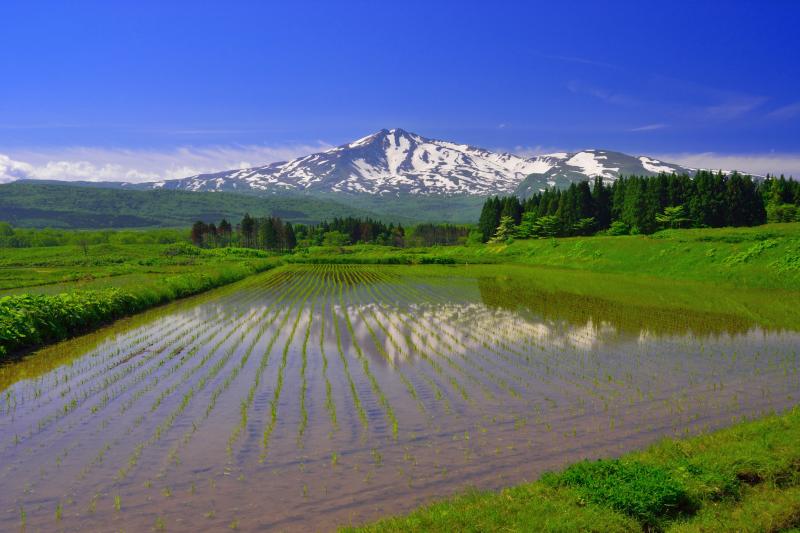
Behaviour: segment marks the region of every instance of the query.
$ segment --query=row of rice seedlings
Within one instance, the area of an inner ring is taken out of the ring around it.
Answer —
[[[151,437],[139,443],[135,448],[128,460],[127,465],[120,468],[116,477],[117,481],[124,480],[137,465],[144,449],[158,441],[171,429],[177,419],[186,409],[199,392],[203,391],[210,381],[214,379],[228,362],[241,342],[241,336],[239,341],[233,343],[213,364],[197,383],[190,386],[183,396],[180,404],[170,412],[156,428]],[[222,345],[237,329],[232,327],[230,332],[204,356],[201,362],[184,374],[182,382],[187,382],[189,377],[202,367],[218,352]],[[253,327],[253,323],[246,327],[248,331]]]
[[[336,268],[334,275],[338,288],[338,298],[340,309],[345,319],[346,328],[349,333],[353,347],[365,373],[370,383],[374,394],[379,404],[384,410],[386,418],[390,425],[392,436],[395,440],[398,438],[398,422],[393,410],[380,386],[369,368],[369,362],[358,343],[358,341],[344,301],[344,284],[352,281],[344,275],[345,273]]]
[[[36,421],[35,426],[32,423],[30,429],[27,434],[16,439],[15,445],[30,439],[48,429],[50,425],[66,417],[73,412],[87,400],[90,396],[84,394],[82,397],[75,395],[69,400],[64,402],[63,406]],[[116,373],[104,379],[106,383],[111,384],[126,376],[135,369],[134,365],[120,370]],[[152,354],[145,359],[140,360],[137,366],[142,366],[158,355],[158,352]],[[169,344],[176,342],[179,337],[171,337],[162,345],[162,349],[166,349]],[[178,333],[178,335],[185,334],[191,329],[187,328]],[[97,409],[95,408],[86,416],[91,416],[95,414]],[[65,432],[68,428],[61,427],[58,432],[61,433]],[[41,442],[36,447],[42,447]]]
[[[259,389],[264,372],[269,362],[273,347],[287,323],[296,304],[300,301],[310,279],[307,275],[295,280],[287,289],[286,287],[278,298],[274,299],[270,307],[275,307],[285,299],[289,297],[289,304],[285,311],[282,321],[278,324],[263,353],[255,373],[254,380],[249,389],[246,398],[240,402],[240,418],[239,423],[233,430],[228,440],[227,451],[229,457],[233,456],[233,445],[237,442],[248,423],[248,415],[254,401],[256,393]],[[277,312],[280,313],[280,307]]]
[[[298,425],[297,436],[297,444],[299,448],[303,447],[302,439],[308,424],[308,412],[306,406],[306,397],[308,386],[306,374],[308,363],[308,345],[311,332],[312,323],[315,317],[314,311],[316,302],[315,298],[324,284],[324,280],[318,289],[311,296],[311,302],[308,319],[301,348],[300,385],[299,391],[300,421]]]
[[[73,394],[71,398],[65,401],[63,398],[73,390],[73,384],[68,384],[59,394],[61,402],[66,402],[60,406],[55,407],[54,411],[38,419],[35,424],[31,424],[31,431],[28,437],[47,428],[49,424],[68,414],[73,408],[78,406],[80,402],[88,398],[90,392],[84,391],[82,396]],[[57,398],[51,396],[49,401],[44,402],[40,405],[34,407],[29,413],[33,413],[37,411],[41,411],[53,403]],[[105,374],[101,371],[94,375],[95,379],[101,377]],[[79,385],[84,384],[89,380],[84,380]],[[105,380],[110,379],[106,375]],[[65,409],[64,405],[68,406]]]
[[[154,336],[159,338],[163,329],[175,328],[175,322],[163,321],[155,327],[150,324],[131,330],[123,335],[118,334],[113,339],[105,341],[82,356],[73,360],[69,364],[47,375],[54,383],[47,390],[54,390],[58,384],[68,383],[70,379],[76,375],[81,376],[83,384],[95,376],[88,373],[87,369],[96,367],[100,361],[112,360],[112,367],[117,366],[120,353],[124,351],[130,352],[132,346]],[[212,291],[205,295],[193,298],[189,303],[196,306],[201,302],[206,302],[216,299],[222,302],[230,298],[230,294],[225,295],[221,298],[213,293],[217,291]],[[131,341],[127,340],[143,331],[139,338],[135,338]],[[102,369],[94,375],[100,375],[107,369]],[[236,299],[240,298],[239,294],[233,294]],[[192,320],[191,316],[183,320]],[[127,354],[124,358],[128,358],[131,354]],[[127,341],[129,346],[124,346]],[[65,394],[62,390],[61,397]]]
[[[473,350],[462,340],[464,336],[461,331],[453,332],[447,324],[437,318],[437,313],[430,313],[431,316],[425,316],[425,320],[419,320],[420,325],[426,328],[429,335],[447,350],[460,356],[466,363],[485,375],[501,389],[513,397],[520,398],[519,394],[507,378],[497,373],[497,361],[489,356],[482,350]],[[394,286],[395,290],[406,295],[410,299],[424,295],[407,286],[402,287]],[[488,366],[481,365],[476,359],[484,361]]]
[[[136,358],[130,365],[126,365],[110,376],[106,376],[103,381],[104,386],[98,389],[98,393],[104,391],[113,384],[130,375],[137,369],[143,368],[149,363],[160,366],[164,365],[165,359],[158,360],[159,355],[170,346],[185,338],[188,333],[197,327],[195,321],[190,321],[184,326],[162,342],[162,344],[145,357]],[[76,396],[54,415],[39,420],[37,427],[41,430],[45,429],[50,423],[70,413],[89,397],[89,393],[84,393],[82,398]],[[93,414],[105,403],[112,398],[106,393],[100,403],[95,405],[92,410]],[[175,356],[188,344],[184,343],[174,350],[171,356]],[[140,382],[146,375],[139,374],[134,382]],[[126,391],[131,384],[126,385],[115,397]],[[131,359],[126,357],[126,361]],[[154,370],[151,366],[150,371]]]
[[[394,349],[397,353],[404,354],[409,358],[408,350],[402,347],[390,329],[386,327],[386,323],[394,330],[394,325],[392,321],[378,304],[379,299],[371,283],[365,283],[365,288],[372,298],[374,305],[366,306],[375,323],[381,330]],[[422,360],[426,362],[441,379],[449,380],[450,383],[455,385],[456,390],[460,391],[464,390],[458,382],[456,378],[446,373],[440,364],[417,349],[413,343],[408,343],[409,339],[405,336],[402,337],[408,347],[420,356]],[[435,400],[444,402],[445,412],[450,412],[451,407],[448,399],[445,395],[440,386],[433,378],[420,371],[421,378],[427,382],[434,394]],[[379,319],[375,312],[376,308],[380,310],[383,319]],[[403,335],[398,332],[398,335]]]
[[[319,279],[314,276],[314,281],[303,294],[301,305],[298,311],[283,349],[281,361],[278,371],[277,380],[270,405],[270,417],[263,431],[262,440],[262,449],[259,458],[259,462],[264,462],[268,453],[269,445],[269,441],[277,422],[279,402],[284,382],[284,372],[287,364],[289,351],[302,315],[302,311],[309,296],[319,291]],[[311,315],[308,320],[312,320]]]
[[[349,269],[344,272],[344,276],[349,276],[353,287],[350,292],[350,301],[354,303],[353,307],[358,317],[366,328],[378,353],[385,359],[404,385],[408,393],[416,403],[418,408],[423,415],[427,415],[426,408],[419,395],[415,387],[402,370],[397,366],[395,361],[386,351],[372,327],[361,310],[364,305],[358,291],[359,278]],[[348,307],[343,310],[349,323]]]
[[[92,467],[102,463],[103,457],[112,446],[118,444],[122,437],[121,437],[112,443],[106,443],[100,450],[93,460],[81,470],[79,477],[81,480],[85,476]],[[173,350],[161,361],[161,364],[157,365],[160,368],[164,362],[175,355]],[[57,461],[62,457],[66,455],[67,451],[66,449],[63,453],[58,456]],[[73,448],[79,444],[78,440],[68,448]],[[155,355],[166,350],[166,344],[162,350],[156,351]],[[142,418],[140,416],[134,424],[136,425],[141,422]],[[98,428],[99,430],[104,428],[107,424],[100,424]],[[182,359],[181,364],[186,361],[186,359]],[[245,311],[241,311],[239,315]],[[84,433],[82,436],[86,436]]]
[[[283,296],[274,300],[262,313],[259,323],[261,324],[238,363],[212,393],[208,404],[202,416],[193,422],[191,428],[185,433],[183,438],[172,447],[168,454],[168,460],[158,477],[163,477],[169,464],[173,463],[177,464],[179,448],[188,444],[192,437],[200,428],[204,421],[208,419],[215,407],[218,398],[233,382],[247,363],[255,347],[269,328],[273,325],[280,314],[280,309],[275,309],[286,295],[285,291]],[[248,332],[242,332],[243,340]]]
[[[36,400],[35,405],[30,407],[37,410],[58,399],[67,395],[72,388],[77,388],[114,368],[118,363],[118,358],[134,357],[148,346],[152,337],[159,334],[170,326],[166,324],[161,324],[158,331],[151,331],[146,328],[138,328],[125,335],[116,335],[113,342],[116,348],[112,350],[106,343],[99,347],[61,367],[30,382],[21,382],[7,391],[14,394],[19,407],[27,406],[28,400]],[[78,375],[81,379],[77,385],[73,385],[71,380]],[[102,365],[112,360],[110,364]],[[184,322],[190,320],[185,317]]]
[[[325,276],[325,282],[322,297],[320,318],[319,351],[322,361],[322,373],[325,385],[325,406],[330,418],[332,431],[337,431],[338,427],[336,405],[333,399],[332,386],[328,374],[328,367],[329,365],[324,344],[325,340],[326,316],[328,309],[328,299],[330,292],[330,284],[328,283],[327,276]]]
[[[223,327],[228,326],[227,332],[214,345],[204,357],[192,367],[183,373],[181,378],[161,391],[151,404],[148,413],[154,413],[166,397],[172,394],[178,386],[185,382],[209,361],[212,357],[231,336],[235,330],[232,326],[236,323],[237,319],[242,317],[244,311],[240,311],[233,319],[222,323],[222,325],[211,332],[188,352],[186,357],[182,358],[168,373],[171,375],[186,362],[193,358],[202,344],[211,340],[221,331]],[[113,442],[106,444],[90,463],[84,466],[80,473],[79,480],[87,476],[91,469],[103,462],[103,457],[112,446],[116,446],[144,421],[144,415],[139,415],[123,434],[119,435]],[[239,341],[233,344],[225,354],[229,357],[242,341],[240,338]],[[255,315],[255,310],[248,312],[247,322],[251,322]],[[98,432],[105,427],[101,424],[98,428]],[[252,326],[243,331],[249,331]],[[142,389],[149,390],[149,386]],[[138,393],[134,398],[139,398]]]
[[[101,450],[92,465],[97,464],[102,461],[102,455],[107,452],[111,445],[107,443]],[[241,318],[242,312],[238,312],[237,316]],[[212,332],[207,338],[215,335],[215,332]],[[236,322],[226,322],[231,326]],[[141,421],[141,417],[140,417],[135,424],[137,424]],[[247,300],[251,300],[255,297],[248,297]],[[82,472],[82,474],[85,474],[86,470],[85,468]],[[197,345],[192,349],[196,351]],[[180,361],[185,363],[185,358]],[[242,334],[242,338],[246,337]],[[193,339],[197,337],[196,334]],[[230,350],[233,351],[233,348]],[[117,441],[115,444],[119,442]]]
[[[402,300],[405,296],[394,290],[394,284],[386,284],[382,286],[368,287],[369,291],[373,294],[375,302],[388,323],[392,324],[399,322],[398,332],[403,326],[411,333],[403,334],[404,339],[411,349],[430,364],[438,374],[442,375],[443,371],[439,363],[429,357],[426,352],[431,352],[439,359],[443,360],[451,369],[482,389],[487,398],[493,397],[492,393],[482,382],[460,365],[454,361],[452,357],[435,348],[433,343],[429,339],[428,335],[422,335],[419,329],[427,329],[422,321],[417,317],[405,311],[398,305],[390,306],[385,302]],[[466,401],[471,401],[469,394],[453,375],[446,377],[450,383]],[[425,349],[420,349],[420,343]],[[388,307],[392,311],[387,311]]]
[[[334,294],[341,294],[341,286],[335,272],[329,265],[326,269],[326,285],[332,284],[328,305],[331,311],[332,322],[336,341],[337,351],[342,368],[348,383],[350,392],[350,396],[355,410],[361,423],[364,435],[368,429],[368,418],[351,373],[348,361],[343,348],[342,336],[337,313],[335,309]]]

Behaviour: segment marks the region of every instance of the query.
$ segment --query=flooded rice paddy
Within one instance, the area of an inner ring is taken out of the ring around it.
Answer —
[[[328,530],[402,511],[471,486],[492,489],[535,478],[544,471],[586,457],[610,456],[674,435],[683,436],[790,406],[800,397],[798,333],[765,331],[724,315],[620,309],[601,300],[526,290],[523,282],[493,277],[478,277],[454,267],[295,266],[274,272],[119,323],[112,328],[53,347],[0,370],[0,530],[170,530],[227,529]]]

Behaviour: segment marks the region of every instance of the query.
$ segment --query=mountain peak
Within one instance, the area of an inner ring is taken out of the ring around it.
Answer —
[[[283,191],[293,191],[375,194],[463,194],[482,195],[518,193],[524,195],[552,186],[566,186],[573,182],[600,177],[611,181],[621,174],[653,174],[663,171],[684,171],[688,169],[643,156],[637,157],[607,150],[591,149],[571,153],[563,152],[527,158],[507,153],[499,153],[463,144],[431,139],[397,127],[378,131],[339,147],[286,162],[274,163],[259,167],[201,175],[137,186],[151,188],[180,189],[196,191],[228,191],[277,193]]]

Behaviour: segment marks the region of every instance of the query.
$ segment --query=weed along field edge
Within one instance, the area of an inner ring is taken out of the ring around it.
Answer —
[[[612,458],[670,437],[684,438],[793,407],[799,393],[796,293],[763,289],[732,291],[696,281],[634,280],[626,284],[622,275],[504,265],[418,266],[292,264],[126,319],[93,333],[48,347],[0,368],[2,415],[0,422],[0,524],[3,529],[78,529],[102,522],[114,527],[190,530],[224,528],[302,530],[363,523],[474,487],[484,490],[504,489],[583,459]],[[790,496],[798,478],[788,466],[753,463],[754,484],[719,461],[700,473],[691,455],[712,440],[721,451],[726,437],[705,436],[687,442],[683,478],[676,460],[683,441],[628,458],[569,469],[532,487],[511,489],[512,500],[525,494],[565,510],[581,505],[581,517],[602,516],[620,528],[666,528],[692,520],[712,520],[707,502],[733,508],[776,487]],[[493,508],[492,495],[473,494],[374,528],[448,529],[445,513],[486,508],[486,520],[529,516],[538,507]],[[604,479],[636,470],[659,496],[646,512],[596,504],[598,467]],[[787,461],[797,460],[782,438],[796,427],[796,413],[763,424],[777,424],[774,445],[761,443]],[[677,501],[681,510],[662,518],[658,505],[672,509]]]

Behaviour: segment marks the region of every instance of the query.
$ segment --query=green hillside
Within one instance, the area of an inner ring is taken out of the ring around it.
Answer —
[[[277,216],[292,222],[313,223],[338,217],[350,216],[382,218],[396,222],[408,223],[412,218],[396,213],[389,219],[367,209],[324,198],[293,195],[269,196],[242,195],[230,193],[209,193],[159,190],[141,191],[90,187],[62,184],[25,182],[0,185],[0,219],[18,227],[88,228],[96,229],[105,228],[166,227],[187,226],[199,219],[208,222],[216,222],[223,218],[238,220],[247,212],[254,216]]]
[[[40,182],[26,181],[0,185],[0,221],[6,221],[17,227],[46,227],[83,229],[187,226],[196,221],[215,222],[223,218],[238,220],[247,212],[254,216],[277,216],[294,223],[314,223],[346,216],[380,219],[384,221],[406,224],[424,222],[473,223],[477,218],[485,198],[474,196],[421,196],[415,195],[393,196],[280,193],[276,194],[192,192],[168,190],[132,190],[93,185],[88,183]]]

